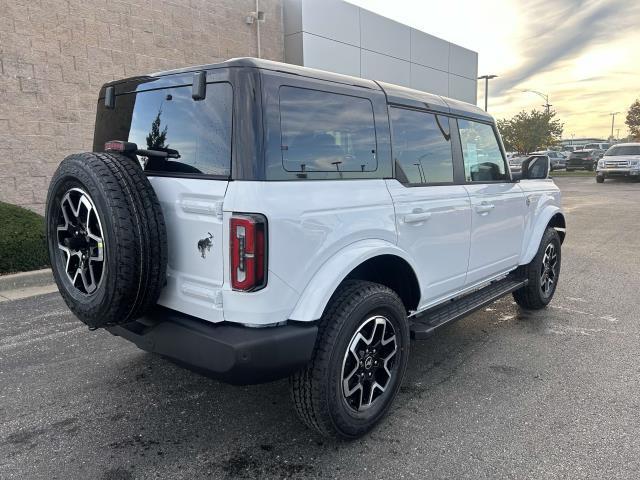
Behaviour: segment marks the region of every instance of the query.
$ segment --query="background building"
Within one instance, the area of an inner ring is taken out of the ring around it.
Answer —
[[[259,10],[264,13],[264,21],[256,22],[256,0],[56,0],[38,1],[17,0],[3,3],[0,13],[0,182],[0,201],[18,204],[42,213],[49,181],[58,164],[67,154],[91,150],[97,94],[102,84],[115,79],[167,69],[215,62],[238,56],[258,56],[258,47],[263,58],[283,61],[392,82],[472,102],[476,101],[477,54],[437,38],[338,0],[259,0]]]
[[[589,143],[605,143],[609,140],[598,138],[571,138],[569,139],[562,139],[559,143],[560,147],[571,146],[580,146],[585,145]]]
[[[284,5],[285,58],[287,62],[341,73],[384,81],[458,99],[475,104],[477,100],[478,57],[477,53],[340,0],[285,0]]]

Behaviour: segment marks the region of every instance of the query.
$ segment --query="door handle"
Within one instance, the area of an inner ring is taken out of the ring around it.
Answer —
[[[420,209],[414,209],[412,213],[405,215],[403,219],[404,223],[417,223],[422,222],[427,220],[432,216],[431,212],[425,212]]]
[[[488,214],[489,212],[495,208],[495,205],[487,202],[482,202],[482,203],[476,206],[475,208],[477,213],[484,215]]]

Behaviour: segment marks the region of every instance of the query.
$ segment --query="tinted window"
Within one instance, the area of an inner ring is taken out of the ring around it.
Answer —
[[[281,87],[280,92],[281,146],[284,169],[291,172],[360,172],[375,171],[377,167],[375,130],[372,104],[368,99],[326,92],[293,87]]]
[[[640,145],[629,145],[627,146],[616,146],[612,147],[606,152],[605,156],[619,156],[636,155],[640,156]]]
[[[400,182],[411,184],[438,183],[453,182],[453,163],[450,138],[449,118],[429,113],[396,108],[390,110],[393,144],[393,153],[397,177]]]
[[[491,125],[460,119],[458,121],[463,153],[466,180],[472,182],[501,181],[509,179],[504,162],[494,130]]]
[[[231,159],[232,112],[233,97],[231,84],[226,83],[207,84],[206,99],[199,101],[192,100],[192,86],[186,86],[119,95],[116,100],[116,108],[112,110],[102,108],[98,115],[98,123],[101,131],[96,130],[96,136],[105,140],[123,140],[136,143],[139,149],[158,150],[172,153],[180,157],[164,159],[157,157],[137,156],[146,172],[218,175],[226,176],[230,175]]]

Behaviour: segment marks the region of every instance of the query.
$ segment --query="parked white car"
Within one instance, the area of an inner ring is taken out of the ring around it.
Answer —
[[[511,177],[494,119],[474,105],[388,84],[257,59],[236,59],[224,62],[111,82],[100,89],[93,152],[70,156],[61,163],[50,184],[46,213],[48,243],[55,279],[68,307],[92,329],[105,328],[147,350],[233,383],[256,383],[289,376],[293,401],[302,421],[322,434],[352,439],[367,433],[386,414],[403,380],[412,338],[425,338],[436,329],[510,293],[522,308],[541,309],[550,302],[558,285],[565,228],[559,189],[548,177],[549,164],[538,159],[524,162],[520,181]]]
[[[596,179],[597,183],[604,183],[606,178],[612,178],[629,177],[640,181],[640,143],[620,143],[609,148],[602,158],[597,163]]]

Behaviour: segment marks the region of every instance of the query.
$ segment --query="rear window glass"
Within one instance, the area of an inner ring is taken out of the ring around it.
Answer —
[[[232,111],[233,98],[232,86],[228,83],[208,83],[205,100],[193,101],[191,86],[186,86],[120,95],[116,98],[116,106],[113,110],[104,108],[103,103],[98,113],[95,148],[101,148],[108,140],[122,140],[136,143],[139,149],[156,150],[171,153],[175,158],[137,156],[147,173],[230,176],[231,161]]]
[[[346,95],[294,87],[280,87],[280,111],[282,164],[285,170],[291,172],[365,172],[377,170],[376,141],[373,107],[369,99]]]
[[[430,113],[396,108],[390,109],[393,140],[393,153],[396,170],[396,177],[401,183],[414,184],[445,183],[453,182],[453,162],[448,118]]]

